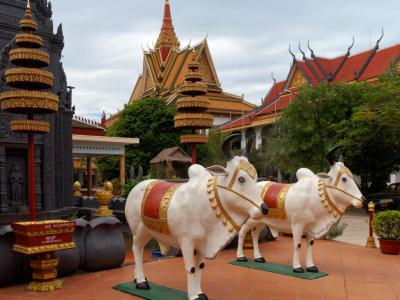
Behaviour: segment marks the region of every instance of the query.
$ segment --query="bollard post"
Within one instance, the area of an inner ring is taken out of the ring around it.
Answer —
[[[367,240],[366,247],[369,248],[377,248],[376,246],[375,239],[373,235],[373,222],[375,205],[372,201],[368,204],[369,220],[369,236]]]

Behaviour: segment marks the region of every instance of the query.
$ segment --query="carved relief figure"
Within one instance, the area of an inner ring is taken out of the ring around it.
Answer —
[[[14,164],[10,175],[11,191],[11,200],[12,205],[20,205],[22,201],[22,193],[23,179],[23,175],[20,171],[18,165]]]

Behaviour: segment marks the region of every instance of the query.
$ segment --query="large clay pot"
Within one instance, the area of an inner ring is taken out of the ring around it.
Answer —
[[[0,229],[0,287],[2,287],[14,283],[19,279],[18,264],[18,256],[16,252],[12,251],[12,247],[15,242],[15,236],[11,227],[12,226],[6,226]]]
[[[88,233],[85,245],[86,253],[84,268],[85,270],[90,271],[104,270],[121,266],[125,259],[126,249],[121,227],[121,223],[117,218],[111,217],[101,217],[93,220],[89,223],[90,227],[90,232]]]
[[[85,261],[85,243],[89,229],[88,222],[83,219],[76,219],[76,227],[72,238],[77,248],[67,250],[59,251],[56,254],[59,259],[58,274],[60,277],[69,275],[79,270],[79,268],[83,266]]]
[[[396,240],[386,240],[379,238],[380,247],[381,251],[383,254],[387,254],[398,255],[400,252],[400,241]]]

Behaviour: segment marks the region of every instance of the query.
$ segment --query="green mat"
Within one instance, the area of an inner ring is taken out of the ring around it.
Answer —
[[[140,297],[144,299],[153,300],[188,300],[186,292],[158,285],[153,283],[149,283],[151,288],[150,290],[142,290],[136,289],[136,284],[133,282],[127,282],[129,283],[124,283],[113,287],[113,288],[121,291],[127,293]]]
[[[253,260],[249,260],[246,262],[239,262],[235,260],[235,261],[230,262],[231,265],[235,265],[248,268],[260,270],[285,275],[298,278],[311,280],[326,276],[329,274],[322,272],[316,273],[293,273],[292,267],[285,265],[281,265],[268,262],[264,263],[257,263]]]

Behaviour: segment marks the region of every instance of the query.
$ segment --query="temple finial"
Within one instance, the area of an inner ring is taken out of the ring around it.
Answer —
[[[170,3],[170,0],[165,0],[164,11],[163,21],[160,33],[157,41],[156,46],[160,51],[162,60],[164,61],[166,60],[171,49],[177,49],[181,46],[176,36],[172,22]]]
[[[32,19],[32,15],[31,11],[30,0],[27,0],[27,4],[26,8],[25,17],[29,19]]]

